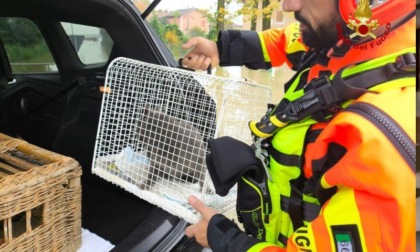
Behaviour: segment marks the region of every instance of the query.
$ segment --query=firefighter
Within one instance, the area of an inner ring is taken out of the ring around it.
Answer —
[[[283,0],[283,10],[293,12],[298,23],[282,29],[272,29],[262,32],[226,30],[219,33],[217,42],[198,37],[190,39],[183,47],[191,51],[185,55],[182,64],[186,67],[204,70],[210,66],[246,66],[252,69],[268,69],[286,64],[297,72],[285,85],[285,95],[279,103],[270,107],[261,120],[249,122],[249,126],[255,145],[249,146],[226,137],[209,140],[210,154],[206,160],[211,178],[219,195],[224,195],[237,183],[237,217],[243,224],[243,230],[230,220],[208,207],[196,197],[190,195],[189,202],[202,216],[201,221],[186,228],[186,235],[194,238],[202,245],[216,251],[415,251],[415,63],[415,1],[391,0]]]

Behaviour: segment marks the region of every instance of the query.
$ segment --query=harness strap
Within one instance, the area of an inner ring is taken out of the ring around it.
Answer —
[[[309,222],[315,219],[318,215],[320,211],[321,207],[321,206],[316,204],[305,201],[302,202],[301,208],[302,220]],[[286,212],[289,207],[290,198],[286,196],[282,195],[280,205],[282,210]]]
[[[414,53],[408,53],[402,55],[396,59],[396,62],[387,64],[382,67],[375,68],[368,71],[362,72],[343,79],[347,85],[358,88],[368,89],[378,84],[397,79],[407,77],[411,77],[411,75],[406,73],[411,73],[416,71],[416,59]]]
[[[311,203],[301,200],[301,204],[296,204],[299,198],[291,196],[290,198],[286,196],[282,195],[280,205],[283,212],[288,212],[291,219],[294,230],[296,230],[300,227],[304,225],[303,221],[307,222],[311,222],[313,220],[318,216],[322,206],[315,204]],[[288,244],[287,243],[288,237],[280,232],[279,233],[277,240],[284,245]],[[296,216],[291,216],[294,214],[289,210],[293,210],[298,213]]]
[[[279,242],[282,242],[280,243],[284,245],[282,246],[286,246],[288,241],[289,237],[286,236],[280,232],[279,233],[278,238],[277,238]]]
[[[273,145],[269,144],[268,145],[268,152],[271,157],[278,163],[284,166],[294,166],[299,167],[300,165],[300,156],[296,154],[287,154],[273,147]],[[306,134],[306,135],[305,139],[306,143],[314,143],[317,138],[322,131],[322,129],[314,129],[316,130],[310,129]]]
[[[285,166],[298,166],[299,164],[299,155],[289,154],[284,153],[272,147],[269,151],[270,155],[273,157],[276,162]]]
[[[291,195],[290,195],[288,207],[286,212],[288,212],[291,220],[292,221],[293,229],[296,230],[304,225],[303,218],[302,207],[303,201],[304,203],[303,198],[301,194],[296,189],[292,187],[291,191]]]
[[[414,53],[406,53],[396,58],[396,62],[386,64],[383,66],[372,69],[367,71],[352,75],[346,78],[342,78],[342,74],[345,68],[341,69],[336,75],[333,80],[331,88],[335,90],[337,97],[343,100],[354,99],[360,96],[355,95],[353,92],[357,92],[357,90],[365,92],[370,88],[382,83],[402,78],[415,76],[416,66],[416,59]],[[352,92],[345,92],[347,91],[354,91]]]
[[[313,80],[304,87],[304,95],[292,101],[283,99],[271,113],[263,118],[260,122],[250,121],[249,126],[253,134],[258,137],[265,138],[272,136],[278,129],[283,127],[290,123],[301,121],[305,118],[310,116],[318,121],[324,121],[325,118],[341,110],[341,103],[347,100],[355,99],[367,92],[369,88],[385,82],[408,77],[415,77],[416,73],[416,58],[414,53],[406,53],[397,57],[395,62],[389,63],[383,66],[369,70],[343,78],[342,73],[349,67],[344,67],[338,71],[331,81],[326,75]]]

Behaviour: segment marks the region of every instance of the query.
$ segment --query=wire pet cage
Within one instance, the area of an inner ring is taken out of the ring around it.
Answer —
[[[223,136],[230,136],[247,143],[251,144],[251,136],[247,125],[250,120],[258,119],[265,113],[267,101],[271,101],[271,92],[269,88],[241,80],[237,81],[191,71],[155,65],[125,58],[118,58],[112,62],[108,69],[104,89],[104,94],[92,168],[93,173],[119,186],[145,200],[191,223],[197,223],[201,216],[188,205],[187,196],[194,195],[219,212],[224,213],[233,209],[235,205],[236,192],[233,188],[226,197],[217,196],[206,168],[205,159],[207,151],[207,139]]]

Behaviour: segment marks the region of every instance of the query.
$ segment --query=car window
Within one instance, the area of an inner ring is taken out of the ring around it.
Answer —
[[[71,23],[62,22],[61,23],[73,46],[78,55],[81,62],[86,65],[95,64],[105,63],[108,61],[111,51],[113,45],[113,41],[106,30],[102,28],[98,27],[84,25]]]
[[[258,32],[271,28],[284,28],[295,21],[293,13],[288,13],[283,11],[280,4],[275,1],[271,1],[264,11],[261,4],[259,6],[243,4],[248,1],[223,1],[225,8],[217,8],[219,1],[214,0],[200,1],[176,0],[160,0],[159,3],[153,11],[149,13],[146,19],[153,28],[163,42],[171,52],[175,59],[183,58],[190,50],[183,49],[182,46],[190,37],[201,36],[216,42],[218,33],[219,25],[225,30],[252,30]],[[226,67],[214,66],[212,73],[213,75],[234,79],[240,78],[273,88],[273,102],[276,103],[283,97],[283,83],[285,83],[296,73],[285,64],[278,67],[273,67],[268,70],[263,69],[259,70],[251,70],[244,66],[234,66]],[[131,0],[141,12],[146,9],[145,4],[148,1],[138,0]],[[270,22],[263,22],[263,13],[268,14],[271,20]],[[224,22],[220,23],[221,21],[218,15],[222,16]]]
[[[5,48],[13,73],[28,73],[56,72],[57,68],[50,51],[41,33],[35,23],[30,20],[24,18],[4,17],[0,17],[0,38]]]
[[[210,23],[211,21],[211,15],[209,10],[199,8],[188,5],[185,1],[177,0],[164,0],[147,16],[147,20],[160,38],[166,45],[176,59],[183,56],[186,51],[182,49],[182,45],[190,38],[198,36],[206,37],[215,40],[216,34]],[[138,0],[136,5],[140,10],[144,9]],[[217,1],[210,1],[215,3]]]

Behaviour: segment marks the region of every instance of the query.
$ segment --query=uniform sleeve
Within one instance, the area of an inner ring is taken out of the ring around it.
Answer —
[[[208,236],[208,242],[212,250],[216,252],[235,252],[239,251],[260,252],[270,252],[268,251],[277,252],[282,252],[287,251],[275,245],[270,243],[264,242],[254,237],[248,235],[239,229],[237,225],[222,215],[218,214],[218,215],[213,216],[209,223],[207,232]]]
[[[271,68],[270,62],[265,62],[261,45],[259,37],[257,32],[251,31],[227,30],[219,32],[218,41],[217,43],[218,47],[220,62],[220,66],[245,66],[251,69],[267,69]]]
[[[275,67],[283,65],[285,63],[291,68],[295,70],[303,55],[307,49],[303,44],[300,36],[300,32],[299,23],[292,23],[284,29],[272,29],[261,32],[259,35],[262,45],[265,60],[270,61],[272,66]]]
[[[218,47],[220,62],[220,66],[245,66],[251,69],[268,69],[272,67],[280,66],[286,63],[290,68],[295,69],[298,64],[305,49],[299,38],[299,26],[294,24],[282,29],[271,29],[260,33],[252,31],[226,30],[219,32],[218,41],[217,43]]]
[[[328,243],[328,239],[322,238],[326,234],[323,232],[316,235],[317,245],[315,243],[314,229],[320,231],[319,226],[323,226],[323,223],[310,224],[308,227],[303,227],[297,230],[288,241],[287,248],[283,248],[272,243],[262,241],[254,237],[249,236],[239,229],[237,225],[222,215],[218,214],[218,215],[213,216],[209,223],[207,232],[208,236],[208,242],[212,250],[216,252],[235,252],[239,251],[256,252],[287,252],[310,251],[317,251],[315,247],[324,246],[325,250],[317,250],[325,252],[334,250],[328,250],[327,248],[332,246]]]

